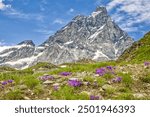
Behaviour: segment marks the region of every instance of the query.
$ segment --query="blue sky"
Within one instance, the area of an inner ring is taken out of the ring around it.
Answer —
[[[24,40],[33,40],[36,45],[40,44],[46,40],[49,36],[53,34],[62,27],[66,25],[72,18],[79,14],[82,14],[88,16],[91,12],[95,10],[96,6],[105,6],[108,10],[109,14],[116,23],[132,37],[136,40],[142,37],[146,32],[150,30],[150,7],[149,0],[0,0],[0,45],[13,45],[18,43]]]

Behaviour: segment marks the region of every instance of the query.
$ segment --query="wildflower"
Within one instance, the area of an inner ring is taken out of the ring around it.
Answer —
[[[6,82],[10,83],[13,83],[13,80],[9,80]]]
[[[54,88],[55,92],[56,91],[58,90],[58,86],[55,85]]]
[[[144,62],[145,67],[146,66],[149,66],[150,64],[150,62]]]
[[[72,74],[73,73],[67,72],[61,72],[60,75],[64,76],[68,76]]]
[[[98,75],[103,76],[105,73],[105,69],[103,68],[98,68],[100,69],[96,69],[96,74],[100,74]]]
[[[54,86],[53,87],[56,92],[59,88],[59,84],[57,83],[52,85]]]
[[[122,78],[121,77],[117,77],[116,80],[117,82],[121,82],[122,80]]]
[[[106,68],[111,71],[114,69],[110,66],[107,66]]]
[[[53,80],[54,78],[55,77],[48,75],[44,75],[46,76],[42,76],[41,75],[40,80],[44,81],[49,80]]]
[[[4,85],[7,85],[7,82],[5,81],[0,84]]]
[[[100,97],[98,96],[90,95],[90,100],[99,100]]]
[[[77,87],[81,85],[81,82],[77,80],[69,80],[68,83],[70,86]]]
[[[112,81],[114,83],[118,83],[122,81],[122,78],[120,77],[116,77],[118,78],[113,78]]]

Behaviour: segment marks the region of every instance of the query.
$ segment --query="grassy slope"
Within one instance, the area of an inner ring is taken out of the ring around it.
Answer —
[[[138,63],[143,62],[149,60],[150,60],[150,32],[148,33],[140,40],[134,43],[133,46],[132,46],[123,53],[121,57],[120,55],[119,61],[125,61],[134,63]]]

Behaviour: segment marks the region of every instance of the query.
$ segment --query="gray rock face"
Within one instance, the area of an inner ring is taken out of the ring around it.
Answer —
[[[72,19],[73,20],[64,27],[58,31],[52,36],[48,37],[50,38],[44,42],[44,43],[37,47],[36,48],[32,42],[33,41],[23,41],[25,42],[19,44],[18,46],[19,46],[25,43],[26,47],[23,47],[19,49],[13,48],[13,47],[9,50],[7,49],[1,52],[0,50],[0,64],[6,65],[8,62],[8,66],[11,60],[11,65],[14,61],[16,62],[20,60],[21,59],[30,59],[30,61],[26,60],[26,62],[20,62],[21,68],[27,66],[27,67],[38,62],[50,62],[55,64],[59,64],[69,62],[73,62],[84,58],[85,59],[91,59],[97,61],[103,61],[114,60],[118,58],[124,51],[126,49],[132,45],[133,41],[128,35],[127,33],[120,29],[118,25],[113,22],[110,17],[107,13],[107,11],[105,7],[97,7],[96,11],[91,14],[91,15],[86,17],[86,16],[79,15]],[[10,53],[8,52],[13,51],[7,57],[3,56],[6,53]],[[27,65],[23,65],[23,63],[25,64]]]

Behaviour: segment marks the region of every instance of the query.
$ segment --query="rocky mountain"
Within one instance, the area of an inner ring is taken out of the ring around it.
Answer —
[[[87,16],[79,15],[72,19],[73,20],[64,27],[58,31],[52,36],[42,44],[38,46],[35,46],[33,42],[29,40],[22,42],[15,46],[9,47],[0,47],[0,65],[4,66],[4,65],[13,67],[18,68],[26,68],[35,64],[39,62],[49,62],[54,64],[58,64],[77,61],[81,59],[89,59],[97,61],[102,61],[115,60],[128,48],[132,45],[133,41],[128,35],[128,34],[121,29],[114,21],[113,22],[110,16],[109,16],[105,7],[97,7],[96,9],[91,15]]]

